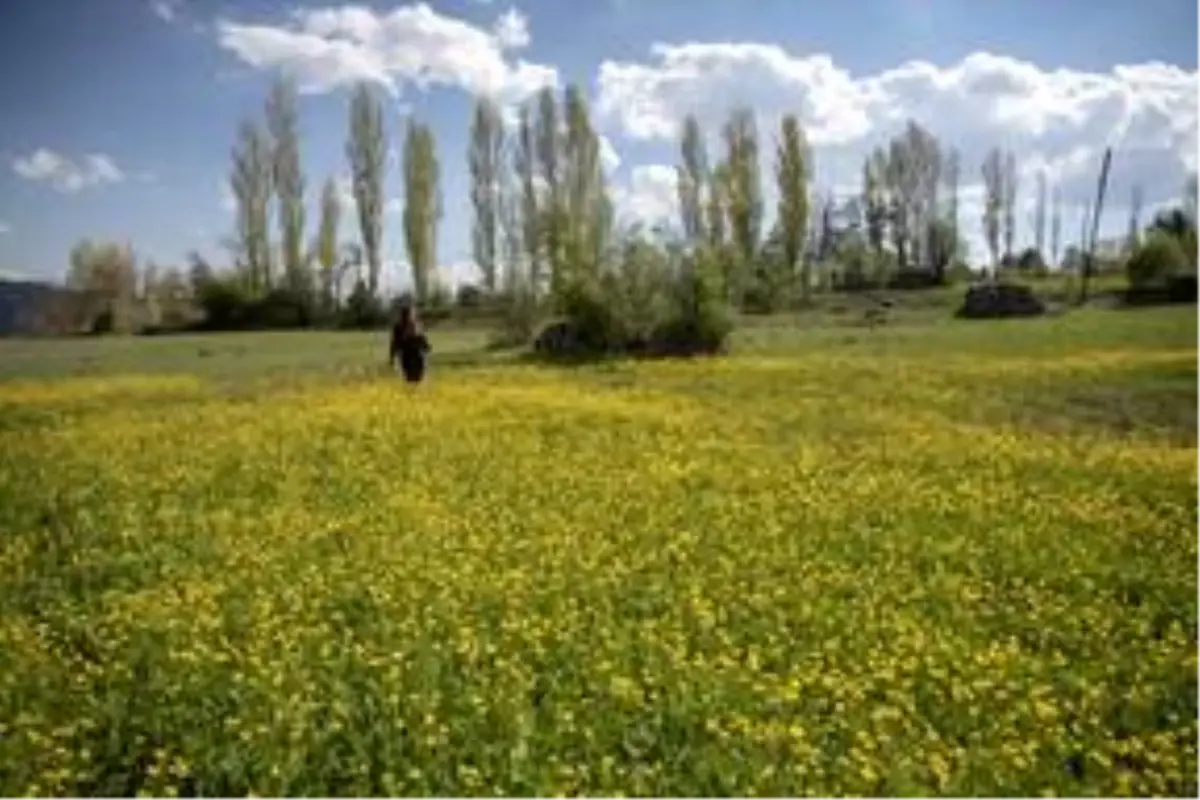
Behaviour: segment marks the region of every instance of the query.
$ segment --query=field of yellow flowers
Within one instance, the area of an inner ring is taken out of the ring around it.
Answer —
[[[280,381],[233,390],[211,377],[166,372],[10,380],[0,383],[0,787],[3,795],[572,794],[1193,794],[1197,792],[1195,321],[1159,338],[1077,335],[1070,351],[1028,345],[997,324],[974,350],[941,333],[938,345],[753,347],[722,361],[551,369],[509,363],[443,371],[414,391],[391,376]],[[1192,420],[1190,432],[1155,427],[1156,410]]]

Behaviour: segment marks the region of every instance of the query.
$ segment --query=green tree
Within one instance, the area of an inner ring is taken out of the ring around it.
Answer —
[[[787,284],[791,284],[802,256],[809,219],[808,195],[811,170],[808,144],[797,117],[789,113],[782,120],[776,160],[776,176],[779,194],[778,223]],[[802,296],[807,303],[811,295],[811,277],[809,259],[804,259],[800,280]]]
[[[565,225],[563,204],[561,167],[562,141],[561,123],[557,99],[552,88],[544,87],[537,96],[537,112],[533,129],[533,137],[538,167],[537,174],[541,184],[537,205],[537,225],[542,254],[550,272],[551,295],[555,298],[561,298],[564,274],[562,252]]]
[[[300,154],[296,88],[292,81],[280,79],[273,83],[266,104],[267,129],[272,141],[272,178],[278,201],[277,210],[279,217],[282,263],[286,283],[294,291],[307,291],[311,282],[304,247],[305,207],[304,199],[305,183]]]
[[[1014,259],[1014,248],[1016,221],[1015,209],[1019,186],[1019,179],[1015,156],[1011,150],[1005,153],[1003,173],[1003,195],[1002,200],[1003,214],[1004,260],[1010,262]]]
[[[350,124],[346,152],[351,168],[352,188],[357,210],[361,238],[368,269],[366,290],[372,298],[377,297],[381,263],[383,194],[386,148],[386,137],[381,103],[367,84],[359,84],[354,91],[350,104]]]
[[[434,135],[430,126],[410,118],[406,134],[403,153],[404,195],[403,223],[406,248],[411,267],[414,291],[418,304],[425,305],[431,298],[430,293],[436,278],[437,259],[436,252],[438,224],[442,213],[439,166]]]
[[[883,251],[887,233],[888,203],[886,191],[886,155],[881,148],[876,148],[871,155],[864,159],[862,170],[862,204],[866,237],[869,244],[878,259],[882,260]]]
[[[315,251],[321,274],[320,278],[322,301],[327,312],[336,309],[335,287],[339,264],[339,245],[338,236],[342,212],[340,195],[335,180],[331,177],[325,181],[321,194],[319,228]]]
[[[574,84],[565,89],[563,101],[564,135],[561,141],[563,149],[560,159],[563,183],[563,267],[566,271],[565,282],[596,287],[611,239],[612,209],[600,155],[600,140],[590,120],[590,113],[582,91]]]
[[[709,181],[707,155],[703,133],[694,115],[688,115],[684,122],[681,140],[681,164],[677,169],[677,192],[683,231],[686,241],[695,247],[704,241],[706,232],[703,198],[704,190]]]
[[[961,242],[959,204],[959,193],[961,177],[961,154],[956,148],[951,148],[946,155],[943,171],[948,197],[946,218],[952,238],[955,243]],[[946,277],[938,274],[937,279],[940,283]]]
[[[497,288],[497,274],[501,246],[499,216],[501,174],[504,160],[504,123],[498,107],[490,98],[481,98],[476,102],[472,121],[468,159],[471,182],[471,198],[474,214],[472,230],[472,253],[483,278],[483,283],[488,292],[494,294]]]
[[[237,228],[236,249],[246,272],[245,282],[251,294],[260,295],[271,288],[273,282],[269,222],[270,203],[273,190],[273,169],[269,137],[256,122],[247,121],[240,124],[237,143],[233,151],[233,167],[230,177],[230,186],[236,205]]]
[[[522,106],[519,112],[516,148],[513,153],[513,165],[519,192],[519,200],[513,212],[519,223],[520,237],[527,261],[528,290],[535,299],[539,296],[545,276],[544,261],[542,254],[541,212],[537,181],[538,161],[534,130],[528,106]]]
[[[1058,266],[1060,263],[1062,224],[1061,193],[1057,184],[1052,191],[1051,198],[1050,245],[1050,258],[1052,266]]]
[[[110,242],[95,242],[85,239],[76,244],[70,252],[66,286],[85,295],[88,319],[79,321],[98,331],[131,332],[134,326],[134,310],[138,286],[138,274],[135,257],[129,246]]]
[[[991,257],[993,276],[996,273],[1000,259],[1001,216],[1005,207],[1006,200],[1004,158],[999,148],[992,148],[986,156],[982,166],[984,197],[982,220],[985,238]]]
[[[729,273],[729,284],[735,304],[740,305],[746,282],[760,243],[763,210],[757,129],[753,112],[745,107],[733,110],[724,128],[724,138],[726,146],[726,167],[727,213],[731,238],[736,258]]]

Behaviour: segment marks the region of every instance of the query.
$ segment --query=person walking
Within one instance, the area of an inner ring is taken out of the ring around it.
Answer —
[[[389,365],[395,365],[398,359],[398,365],[407,382],[416,384],[422,381],[426,367],[426,356],[431,349],[428,339],[421,329],[416,310],[410,302],[401,306],[398,317],[392,328],[389,358]]]

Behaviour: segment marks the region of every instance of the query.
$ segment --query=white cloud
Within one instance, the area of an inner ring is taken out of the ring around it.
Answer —
[[[695,113],[715,143],[719,126],[734,105],[748,105],[758,113],[763,150],[764,178],[768,179],[774,131],[783,112],[798,113],[815,150],[818,181],[826,186],[855,185],[862,158],[871,148],[899,130],[910,116],[962,152],[964,184],[977,180],[985,151],[992,146],[1010,147],[1022,162],[1025,191],[1032,192],[1034,170],[1044,167],[1062,186],[1065,199],[1081,203],[1093,193],[1103,147],[1114,146],[1111,188],[1126,195],[1134,181],[1144,186],[1147,203],[1178,193],[1185,171],[1197,167],[1197,73],[1160,63],[1119,65],[1104,73],[1044,69],[1019,59],[978,52],[947,68],[916,61],[874,74],[854,76],[826,55],[794,56],[776,45],[749,43],[655,44],[646,63],[605,61],[599,69],[596,109],[600,123],[639,140],[674,141],[686,113]]]
[[[616,171],[621,163],[621,159],[616,149],[609,138],[603,135],[599,135],[599,142],[600,158],[601,164],[606,174],[610,174]]]
[[[103,154],[87,154],[77,161],[45,148],[40,148],[29,156],[16,158],[11,166],[20,177],[30,180],[48,183],[62,193],[75,193],[83,189],[108,183],[114,184],[124,182],[125,176],[109,157]]]
[[[12,228],[11,224],[5,221],[0,220],[0,235],[8,234],[12,232]]]
[[[163,21],[168,22],[173,22],[181,4],[182,0],[150,0],[149,4],[152,12]]]
[[[520,49],[528,46],[531,40],[527,17],[514,8],[510,8],[496,20],[493,26],[493,33],[500,46],[504,49]]]
[[[431,86],[454,86],[478,95],[493,95],[505,104],[519,101],[542,87],[557,84],[557,71],[552,67],[508,58],[505,52],[520,43],[528,43],[528,31],[522,16],[514,10],[502,16],[494,32],[439,13],[423,2],[380,13],[362,6],[343,6],[295,11],[284,26],[243,24],[222,20],[217,25],[219,43],[253,68],[282,70],[295,76],[302,92],[326,93],[363,80],[380,85],[395,97],[409,84],[424,90]]]
[[[675,167],[658,164],[636,166],[632,169],[629,182],[625,184],[617,183],[611,190],[619,221],[623,224],[639,222],[649,225],[673,225],[678,215],[678,200]]]

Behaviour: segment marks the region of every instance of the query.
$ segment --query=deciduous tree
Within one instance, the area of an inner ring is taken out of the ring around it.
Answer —
[[[500,209],[501,174],[504,166],[504,123],[499,108],[493,100],[487,97],[476,100],[471,127],[468,160],[471,183],[470,195],[473,209],[472,240],[472,254],[481,274],[484,287],[492,294],[497,290],[497,277],[501,246]]]
[[[351,170],[352,190],[356,205],[362,244],[368,268],[366,288],[372,298],[377,296],[381,265],[383,194],[386,163],[386,137],[381,103],[367,84],[360,84],[355,88],[350,104],[350,125],[346,151]]]
[[[434,134],[428,125],[410,118],[406,133],[403,156],[404,192],[403,224],[406,248],[411,267],[414,293],[418,303],[423,305],[431,299],[430,293],[436,279],[437,257],[436,253],[438,224],[442,213],[442,202],[440,190],[440,172]]]
[[[782,119],[776,159],[776,177],[779,196],[778,223],[783,260],[789,283],[794,279],[802,256],[809,219],[808,195],[811,170],[809,162],[809,148],[803,131],[795,114],[788,114]],[[802,295],[805,301],[809,300],[811,292],[810,261],[804,258],[800,279]]]

